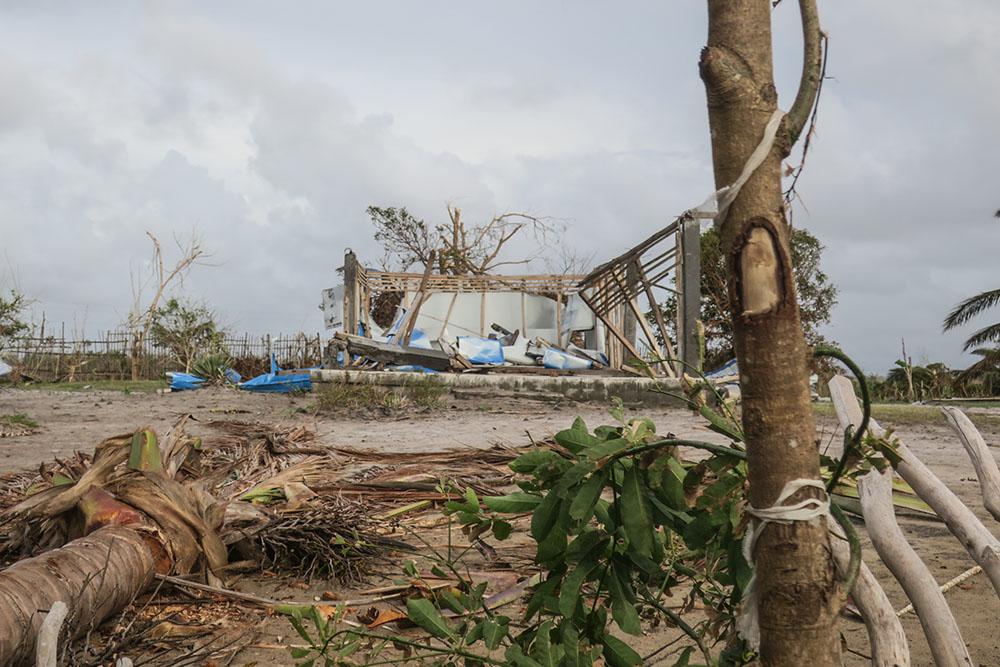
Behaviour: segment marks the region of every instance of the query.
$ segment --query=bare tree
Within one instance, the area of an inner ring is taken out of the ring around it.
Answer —
[[[539,217],[520,212],[509,212],[496,215],[485,223],[468,227],[462,219],[460,209],[449,204],[448,209],[450,225],[437,227],[442,247],[439,254],[440,270],[445,273],[482,275],[490,273],[502,266],[527,264],[544,253],[544,241],[554,231],[555,223],[551,218]],[[513,260],[503,260],[500,255],[508,243],[524,230],[533,234],[539,247],[526,257]]]
[[[545,253],[546,242],[561,226],[556,220],[523,212],[507,212],[496,215],[484,223],[469,226],[463,219],[461,209],[448,205],[448,223],[433,226],[409,213],[405,207],[399,208],[369,206],[367,211],[375,227],[374,237],[382,246],[385,253],[382,263],[387,268],[394,264],[405,271],[415,264],[425,266],[431,261],[431,254],[435,252],[438,271],[445,274],[460,275],[484,275],[505,266],[527,264]],[[529,232],[534,238],[536,249],[517,259],[508,259],[505,252],[514,238]]]
[[[171,269],[166,268],[161,243],[155,235],[148,231],[146,233],[153,245],[153,253],[148,274],[144,278],[133,271],[132,279],[133,305],[125,324],[131,333],[131,380],[140,380],[142,355],[145,342],[153,325],[164,294],[173,283],[181,283],[193,265],[208,257],[197,235],[193,233],[185,243],[175,239],[180,256]],[[145,300],[145,294],[152,286],[152,294],[147,303]]]
[[[754,508],[771,508],[790,482],[821,479],[808,381],[807,348],[804,340],[791,262],[790,235],[782,193],[781,166],[812,114],[822,76],[822,38],[815,0],[799,0],[804,39],[803,68],[797,97],[778,127],[776,137],[766,156],[718,218],[723,252],[727,263],[735,348],[742,380],[743,425],[748,451],[749,500]],[[759,618],[761,663],[768,666],[840,665],[840,643],[836,622],[844,595],[837,583],[827,527],[823,520],[764,523],[754,554]],[[700,72],[706,88],[716,187],[721,189],[736,183],[776,115],[777,97],[773,76],[771,20],[772,0],[708,0],[709,41],[700,58]],[[823,493],[809,485],[795,493],[788,503]]]

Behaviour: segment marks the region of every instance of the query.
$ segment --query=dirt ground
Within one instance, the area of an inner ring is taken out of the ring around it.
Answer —
[[[517,446],[552,435],[580,415],[592,426],[609,421],[605,406],[549,403],[504,397],[446,401],[442,407],[399,416],[367,412],[324,416],[314,414],[312,396],[255,395],[220,389],[170,394],[93,391],[69,392],[0,388],[0,415],[24,414],[40,423],[34,434],[0,438],[0,473],[25,469],[78,450],[90,451],[97,442],[110,435],[149,425],[162,434],[182,414],[190,413],[201,422],[215,420],[260,421],[291,425],[305,425],[317,432],[319,442],[333,446],[373,448],[389,452],[426,451],[465,447],[483,448],[498,443]],[[975,473],[959,441],[943,423],[922,421],[896,424],[896,432],[996,534],[998,527],[984,510]],[[1000,604],[985,576],[980,574],[948,592],[947,597],[976,665],[1000,666]],[[940,521],[900,516],[904,532],[939,582],[943,583],[975,564]],[[239,654],[234,664],[294,664],[285,647],[294,634],[284,620],[273,618],[261,622],[256,647]],[[676,408],[642,409],[642,414],[653,419],[660,433],[674,432],[677,436],[722,442],[722,438],[704,428],[702,420]],[[239,579],[233,588],[276,598],[306,600],[319,596],[329,587],[321,585],[289,587],[287,580],[259,578]],[[841,626],[848,649],[845,665],[866,665],[867,640],[863,624],[847,620]],[[911,613],[902,620],[910,641],[914,666],[933,664],[917,618]],[[866,541],[864,557],[898,609],[908,601]],[[991,420],[980,427],[990,447],[1000,446],[1000,420]],[[821,416],[817,422],[824,437],[837,442],[834,420]],[[650,650],[663,641],[662,635],[651,635],[642,648]],[[200,427],[197,422],[188,430],[197,434]]]

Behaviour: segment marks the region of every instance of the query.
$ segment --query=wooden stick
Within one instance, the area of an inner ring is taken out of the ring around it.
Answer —
[[[995,520],[1000,521],[1000,470],[993,456],[979,431],[963,412],[955,407],[941,407],[942,411],[953,429],[959,437],[974,466],[980,485],[985,507]]]
[[[581,298],[602,322],[605,326],[637,359],[641,359],[641,356],[633,345],[610,320],[609,317],[594,308],[590,299],[582,291],[580,294]],[[653,373],[647,368],[651,377],[653,377]]]
[[[643,287],[652,310],[664,342],[664,350],[671,362],[676,361],[676,355],[672,347],[668,334],[668,330],[659,305],[652,290],[652,286],[649,282],[643,267],[636,261],[636,269],[641,283]],[[676,377],[678,373],[673,371],[672,365],[670,365],[671,371],[671,377]]]
[[[439,341],[443,337],[451,316],[454,306],[459,294],[458,290],[453,293],[440,330],[438,336]]]
[[[947,592],[957,585],[982,572],[982,567],[977,565],[969,569],[940,586],[940,590],[943,594]],[[915,610],[912,604],[907,605],[896,612],[896,617],[901,617]]]
[[[432,272],[435,258],[435,251],[431,250],[425,270],[420,284],[418,290],[414,304],[407,314],[407,320],[400,339],[401,345],[406,346],[409,344],[419,311],[426,297],[427,282]]]
[[[663,358],[663,353],[644,315],[639,308],[634,298],[630,297],[626,294],[627,303],[640,326],[650,346],[651,350],[661,357],[658,362],[661,365],[666,369],[667,374],[672,376],[672,370],[668,359]],[[610,275],[620,290],[624,293],[626,290],[625,286],[621,281],[616,272],[612,271]]]
[[[909,667],[910,661],[907,638],[897,615],[883,589],[866,564],[862,561],[853,589],[850,594],[859,611],[866,626],[871,647],[873,667]],[[838,570],[842,574],[846,573],[850,559],[850,548],[846,540],[831,537],[831,545]]]
[[[971,510],[898,438],[895,443],[897,453],[901,458],[895,469],[922,500],[930,506],[944,522],[950,531],[966,549],[975,562],[981,566],[1000,596],[1000,542],[983,525]],[[833,403],[842,427],[860,424],[862,413],[850,381],[844,376],[835,376],[829,383]],[[870,420],[869,433],[880,438],[886,432],[874,420]]]
[[[67,604],[61,600],[53,603],[41,624],[37,635],[36,652],[36,667],[57,667],[59,658],[58,641],[61,629],[68,612]]]
[[[480,315],[480,337],[485,337],[486,333],[486,321],[485,323],[486,315],[486,292],[485,290],[481,292]]]
[[[858,481],[858,490],[867,529],[874,548],[897,580],[915,608],[936,665],[973,665],[955,619],[930,571],[907,541],[895,518],[892,496],[892,472],[890,468],[883,472],[873,469]]]

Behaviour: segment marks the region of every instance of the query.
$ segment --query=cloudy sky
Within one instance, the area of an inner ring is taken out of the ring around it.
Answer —
[[[214,258],[191,274],[184,290],[213,304],[234,330],[260,332],[320,331],[319,289],[332,285],[346,246],[372,261],[377,257],[364,210],[368,204],[403,205],[429,220],[443,219],[446,202],[457,203],[469,220],[505,210],[524,210],[567,220],[566,245],[602,260],[627,248],[702,199],[713,188],[704,95],[695,64],[707,30],[704,3],[697,1],[399,2],[135,2],[63,3],[44,0],[0,1],[0,276],[35,300],[35,315],[96,333],[122,320],[131,300],[129,273],[148,256],[147,229],[166,239],[197,230]],[[825,267],[841,294],[829,334],[872,371],[885,370],[898,356],[902,337],[915,361],[939,360],[962,365],[961,334],[940,335],[940,322],[950,306],[971,293],[998,286],[1000,135],[1000,5],[994,0],[828,0],[820,5],[832,46],[816,141],[799,188],[806,208],[798,207],[794,219],[826,243]],[[784,107],[794,94],[800,51],[796,4],[787,0],[775,10],[778,85]]]

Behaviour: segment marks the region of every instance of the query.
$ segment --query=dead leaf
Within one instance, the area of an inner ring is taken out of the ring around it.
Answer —
[[[373,621],[367,624],[368,629],[374,629],[386,624],[400,621],[408,618],[405,613],[396,609],[391,608],[380,611]]]

